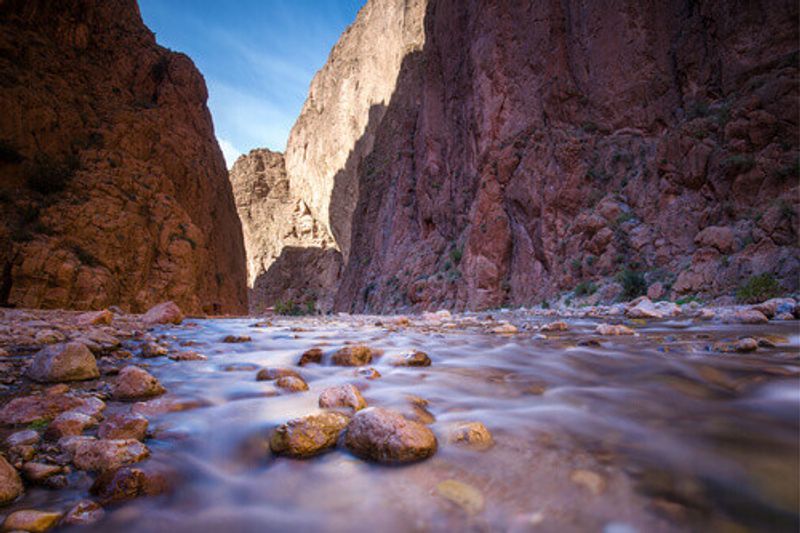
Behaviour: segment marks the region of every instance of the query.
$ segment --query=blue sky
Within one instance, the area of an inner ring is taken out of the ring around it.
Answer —
[[[365,0],[238,0],[234,1],[206,0],[138,0],[145,24],[155,33],[159,44],[190,56],[203,74],[209,90],[209,106],[213,116],[216,134],[229,166],[238,155],[259,146],[283,152],[289,132],[305,100],[310,82],[315,73],[325,62],[330,50],[346,27],[352,23]]]

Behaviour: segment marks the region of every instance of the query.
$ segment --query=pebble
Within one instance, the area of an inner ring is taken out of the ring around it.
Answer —
[[[491,434],[484,424],[480,422],[463,422],[455,425],[451,430],[449,436],[449,442],[482,451],[491,448],[494,442]]]

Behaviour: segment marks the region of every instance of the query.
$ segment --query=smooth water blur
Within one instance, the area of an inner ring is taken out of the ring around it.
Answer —
[[[138,500],[119,507],[94,528],[106,531],[414,531],[418,530],[593,531],[798,531],[800,400],[797,323],[756,326],[693,325],[689,321],[660,323],[638,328],[638,337],[600,337],[593,333],[596,321],[571,321],[571,331],[540,336],[531,331],[511,336],[487,334],[477,327],[390,329],[373,324],[382,317],[335,318],[276,320],[271,327],[252,327],[253,319],[197,320],[181,327],[161,330],[174,350],[195,350],[209,357],[207,361],[175,362],[165,358],[143,360],[174,397],[198,399],[205,407],[150,417],[154,438],[147,440],[154,460],[169,464],[179,472],[176,489],[171,495]],[[411,395],[426,399],[440,447],[434,458],[410,466],[388,467],[366,463],[340,448],[310,460],[296,460],[271,456],[263,444],[271,428],[291,418],[318,411],[317,396],[324,387],[345,383],[359,384],[368,403],[412,413]],[[349,342],[363,343],[386,352],[373,365],[383,376],[372,381],[356,376],[354,368],[295,364],[303,351],[317,345],[331,352]],[[487,451],[474,451],[447,443],[448,428],[458,421],[482,421],[493,434],[496,445]],[[256,369],[270,366],[297,367],[310,386],[310,392],[278,395],[273,383],[255,381]],[[775,335],[779,345],[749,354],[718,354],[706,349],[715,339]],[[436,488],[444,480],[455,480],[477,489],[485,500],[482,511],[447,499]],[[398,368],[388,365],[389,356],[411,349],[426,351],[434,362],[429,368]],[[251,343],[223,344],[225,335],[250,335]],[[600,346],[580,346],[587,338],[600,341]]]

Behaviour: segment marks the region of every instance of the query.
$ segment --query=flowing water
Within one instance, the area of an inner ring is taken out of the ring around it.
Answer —
[[[570,321],[570,331],[541,335],[525,325],[541,319],[509,315],[521,328],[520,335],[493,335],[480,326],[480,314],[454,328],[429,327],[387,328],[378,322],[382,317],[342,317],[274,320],[270,326],[253,327],[254,319],[193,320],[183,326],[157,330],[175,350],[195,349],[209,357],[207,361],[177,362],[164,358],[142,360],[169,390],[168,397],[197,400],[197,408],[150,417],[152,459],[175,470],[175,489],[168,495],[139,499],[111,510],[96,531],[484,531],[602,531],[610,533],[664,531],[798,531],[798,441],[800,433],[799,333],[796,322],[758,326],[696,324],[688,320],[640,325],[637,337],[600,337],[594,333],[595,321]],[[318,411],[317,398],[321,389],[345,382],[359,385],[369,405],[395,408],[411,415],[415,396],[425,399],[440,446],[435,456],[423,462],[397,467],[373,465],[349,454],[343,446],[307,461],[272,456],[262,445],[272,428],[288,419]],[[319,365],[295,366],[301,352],[316,345],[330,352],[349,342],[363,343],[386,353],[371,365],[383,375],[374,381],[356,376],[353,368]],[[460,421],[483,421],[496,441],[489,450],[479,451],[447,443],[448,428]],[[279,395],[272,382],[255,381],[257,368],[277,366],[297,368],[311,387],[309,392]],[[749,354],[720,354],[707,350],[714,341],[746,335],[767,338],[777,345]],[[45,506],[84,496],[90,478],[70,491],[31,490],[19,506]],[[434,362],[427,368],[399,368],[388,365],[388,356],[412,349],[426,351]],[[225,335],[251,335],[251,342],[222,344]]]

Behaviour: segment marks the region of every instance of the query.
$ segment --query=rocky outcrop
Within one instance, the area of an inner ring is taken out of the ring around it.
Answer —
[[[173,300],[187,313],[243,312],[246,307],[245,268],[241,230],[220,149],[215,141],[204,80],[187,56],[161,48],[142,21],[135,0],[106,1],[68,0],[61,2],[7,0],[0,6],[0,175],[0,304],[34,307],[100,308],[115,304],[138,313],[163,300]]]
[[[429,0],[424,14],[424,47],[405,52],[390,98],[367,112],[354,106],[344,115],[369,116],[368,135],[343,150],[349,157],[339,169],[354,169],[358,200],[352,216],[348,258],[335,308],[350,311],[386,311],[397,308],[475,308],[540,303],[587,280],[609,279],[626,270],[643,272],[648,283],[661,282],[667,295],[729,293],[748,276],[770,271],[788,292],[798,288],[798,7],[794,2],[720,2],[665,3],[619,0],[613,4],[541,1],[530,3]],[[332,91],[326,99],[314,83],[305,111],[316,109],[320,136],[343,100]],[[290,175],[317,179],[324,157],[309,150],[304,167],[286,164]],[[334,56],[322,73],[350,75],[349,63]],[[349,214],[352,206],[332,193],[327,212]],[[380,22],[362,30],[376,37],[386,33]],[[301,127],[296,127],[289,145],[296,147]],[[348,31],[337,47],[353,38]]]
[[[238,212],[242,222],[247,261],[250,310],[257,313],[277,303],[293,302],[302,306],[308,305],[327,311],[332,307],[334,291],[340,275],[341,256],[325,226],[314,217],[305,201],[293,194],[286,172],[283,155],[266,149],[256,149],[238,159],[229,173]]]

